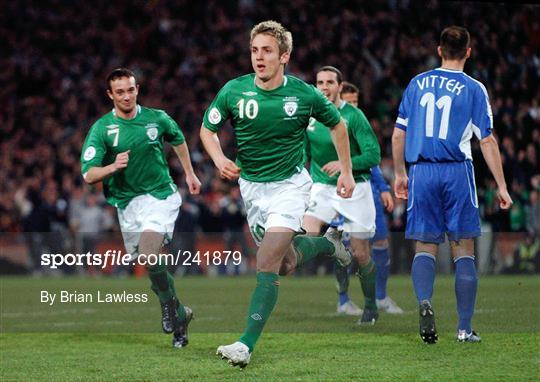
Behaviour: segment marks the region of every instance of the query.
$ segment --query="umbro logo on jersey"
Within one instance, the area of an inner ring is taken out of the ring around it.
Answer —
[[[285,112],[289,117],[293,116],[296,112],[298,107],[298,103],[296,102],[286,102],[283,107]]]
[[[157,128],[158,126],[158,124],[156,123],[149,123],[145,125],[145,128],[149,129],[150,128]]]
[[[253,96],[257,95],[257,93],[252,91],[249,91],[241,93],[246,96]]]

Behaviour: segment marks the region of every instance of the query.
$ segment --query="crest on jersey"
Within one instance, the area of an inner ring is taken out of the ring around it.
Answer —
[[[283,107],[286,114],[290,117],[294,115],[296,113],[298,106],[297,102],[292,102],[286,102]]]
[[[158,132],[157,128],[153,127],[148,129],[147,129],[146,133],[149,138],[153,141],[157,138],[158,134]]]

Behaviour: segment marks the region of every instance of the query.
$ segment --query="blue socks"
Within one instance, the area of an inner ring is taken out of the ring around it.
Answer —
[[[390,260],[388,248],[378,248],[372,247],[372,259],[376,265],[376,299],[381,300],[386,297],[386,292],[387,282],[389,274],[390,268]]]
[[[471,321],[474,311],[478,280],[473,256],[463,256],[454,260],[455,266],[455,292],[457,304],[457,310],[459,318],[458,330],[464,330],[468,333],[472,333]],[[415,255],[412,266],[412,278],[415,292],[419,303],[425,300],[431,301],[435,275],[435,256],[425,252],[420,252]]]
[[[457,305],[457,310],[459,318],[458,330],[464,330],[468,333],[472,333],[471,321],[474,311],[478,280],[473,256],[463,256],[454,260],[455,266],[455,290]]]
[[[342,292],[338,294],[339,298],[339,304],[342,305],[349,301],[349,297],[347,292]]]
[[[431,301],[435,276],[435,256],[426,252],[420,252],[415,255],[412,265],[412,269],[411,272],[414,289],[419,303],[425,300]]]

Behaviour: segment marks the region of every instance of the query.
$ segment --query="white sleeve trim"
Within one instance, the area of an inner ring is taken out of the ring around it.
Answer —
[[[408,118],[406,119],[404,119],[400,117],[398,117],[396,121],[396,123],[406,127],[408,126]]]

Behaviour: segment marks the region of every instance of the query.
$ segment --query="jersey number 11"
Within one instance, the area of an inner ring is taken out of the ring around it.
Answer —
[[[424,94],[420,100],[420,106],[427,107],[425,125],[426,137],[433,137],[434,131],[435,105],[438,109],[442,109],[442,113],[438,138],[444,140],[447,138],[449,121],[450,111],[452,103],[452,98],[446,95],[441,97],[435,102],[435,94],[428,92]]]

